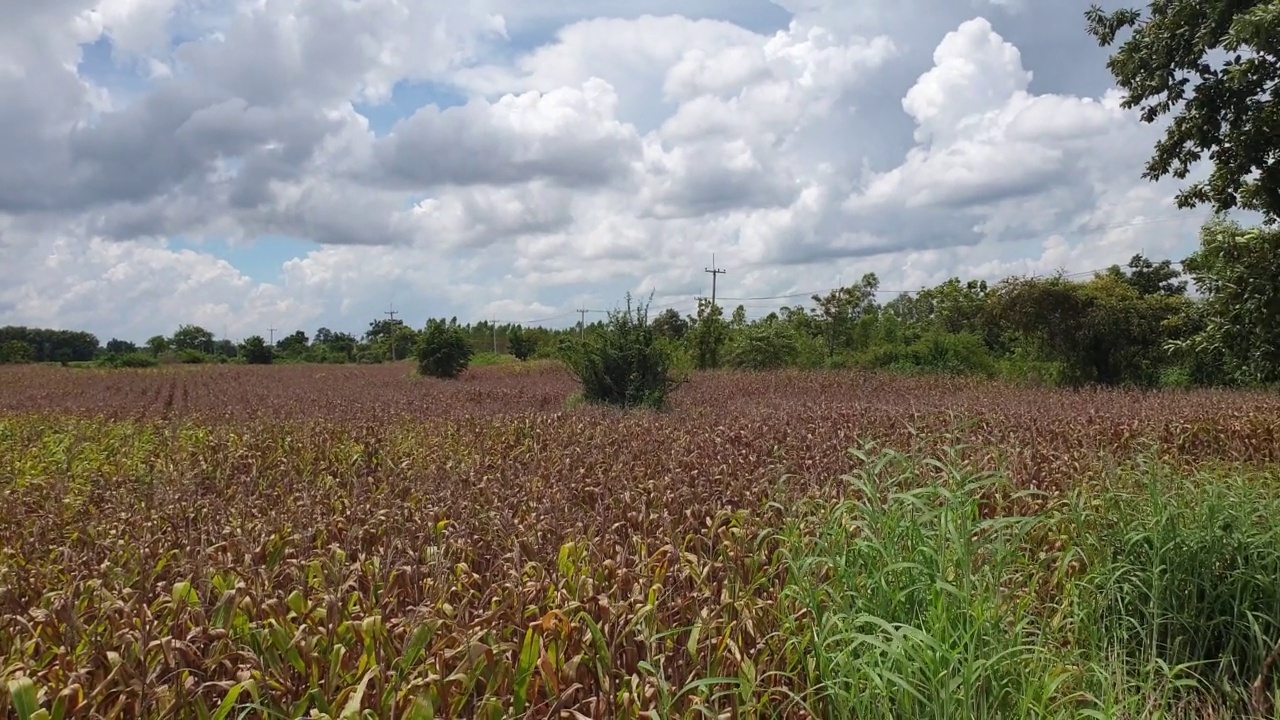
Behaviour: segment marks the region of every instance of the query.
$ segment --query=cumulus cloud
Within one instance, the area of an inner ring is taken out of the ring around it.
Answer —
[[[50,0],[0,5],[0,321],[74,327],[138,339],[193,321],[240,336],[268,327],[322,325],[359,331],[393,298],[415,324],[432,315],[518,319],[568,316],[581,304],[612,307],[628,289],[691,312],[713,251],[731,273],[721,278],[722,297],[800,294],[875,270],[888,288],[940,281],[953,274],[995,278],[1011,272],[1090,269],[1138,251],[1176,256],[1189,250],[1200,215],[1172,210],[1173,188],[1139,178],[1158,128],[1142,126],[1108,86],[1104,60],[1069,7],[1002,2],[880,1],[851,6],[831,0],[615,4],[604,18],[592,3],[450,3],[396,0]],[[279,236],[315,245],[282,261],[268,250]],[[85,54],[94,42],[110,47],[109,61]]]
[[[373,182],[383,179],[406,188],[430,188],[445,184],[467,185],[484,183],[504,185],[547,178],[572,186],[588,188],[603,185],[626,173],[631,162],[640,155],[640,141],[635,129],[614,119],[618,96],[608,82],[592,77],[578,87],[506,95],[493,104],[479,99],[462,106],[441,110],[433,106],[425,107],[398,125],[374,150],[377,163],[368,179]]]

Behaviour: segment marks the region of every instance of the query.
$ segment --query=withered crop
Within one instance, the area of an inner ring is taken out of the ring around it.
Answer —
[[[404,365],[363,367],[228,367],[127,371],[16,367],[0,373],[0,662],[14,709],[24,699],[67,717],[299,716],[316,711],[335,717],[642,717],[822,715],[827,703],[802,681],[808,671],[787,627],[808,611],[781,613],[790,577],[783,526],[795,527],[797,506],[850,498],[854,487],[840,478],[864,464],[848,450],[871,443],[925,455],[946,454],[973,471],[999,470],[1013,485],[982,500],[987,515],[1033,513],[1140,454],[1188,471],[1221,464],[1267,468],[1280,454],[1280,400],[1265,394],[1080,392],[1019,389],[983,382],[841,373],[703,374],[673,396],[670,411],[634,413],[565,406],[575,384],[562,369],[509,373],[500,368],[472,370],[455,383],[414,377]],[[1031,550],[1055,551],[1048,536]]]

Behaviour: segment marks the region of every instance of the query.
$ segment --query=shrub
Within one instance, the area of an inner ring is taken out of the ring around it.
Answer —
[[[247,338],[242,344],[241,353],[247,364],[271,364],[274,359],[274,352],[272,348],[266,344],[265,339],[258,335],[254,335]]]
[[[668,395],[682,382],[674,377],[672,348],[667,340],[658,334],[648,320],[647,303],[632,308],[631,294],[627,294],[625,311],[611,312],[603,329],[564,348],[564,359],[570,370],[582,384],[584,401],[628,408],[641,407],[659,409],[665,406]]]
[[[427,326],[414,348],[419,373],[423,375],[447,379],[455,378],[467,368],[473,356],[473,350],[466,335],[456,321],[433,320],[428,321]]]
[[[18,340],[10,340],[0,345],[0,363],[13,364],[29,363],[33,361],[34,357],[34,351],[30,344],[26,342]]]
[[[519,326],[515,326],[508,331],[507,337],[509,349],[512,356],[521,361],[525,361],[534,355],[537,349],[537,343],[535,339],[525,332],[523,328]]]
[[[97,362],[97,366],[109,368],[143,368],[154,367],[159,364],[157,359],[144,353],[136,352],[116,354],[106,355]]]
[[[994,360],[980,337],[966,333],[955,334],[951,333],[932,332],[926,334],[907,348],[906,358],[914,367],[931,371],[952,374],[976,374],[990,376],[995,374],[996,368]]]
[[[800,355],[800,345],[798,336],[791,328],[779,323],[759,323],[742,329],[731,343],[727,359],[728,365],[732,368],[754,370],[773,370],[795,365]]]

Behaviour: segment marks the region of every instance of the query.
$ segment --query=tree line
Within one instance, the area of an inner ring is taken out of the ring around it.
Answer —
[[[1140,387],[1257,386],[1280,382],[1280,227],[1246,227],[1217,215],[1201,228],[1199,248],[1182,262],[1150,259],[1140,254],[1087,278],[1014,276],[995,283],[957,278],[882,302],[878,277],[870,272],[854,283],[749,321],[741,304],[728,312],[704,299],[689,316],[669,308],[646,320],[655,338],[666,344],[677,367],[701,369],[861,368],[879,370],[980,375],[1066,386],[1093,384]],[[101,347],[91,333],[23,328],[0,328],[0,358],[7,362],[59,362],[95,360],[104,365],[141,366],[166,362],[246,362],[376,363],[417,358],[427,328],[446,328],[463,365],[479,360],[568,359],[577,347],[611,328],[611,320],[558,329],[439,318],[420,331],[400,320],[374,319],[360,336],[321,327],[310,337],[301,329],[270,343],[258,334],[238,343],[218,339],[198,325],[183,325],[170,336],[154,336],[140,346],[114,338]]]
[[[1255,386],[1280,382],[1280,228],[1247,228],[1217,215],[1202,227],[1199,248],[1180,263],[1136,255],[1124,266],[1115,265],[1084,280],[1073,280],[1060,273],[1049,277],[1010,277],[994,284],[957,278],[880,304],[878,277],[868,273],[856,284],[813,297],[811,307],[784,307],[750,323],[739,305],[726,320],[721,309],[704,301],[693,318],[666,310],[653,320],[660,333],[680,343],[679,349],[696,368],[858,367],[916,372],[941,372],[997,376],[1068,386],[1091,384],[1140,387]]]

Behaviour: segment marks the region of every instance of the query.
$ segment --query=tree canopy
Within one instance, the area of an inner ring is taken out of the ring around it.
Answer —
[[[1149,124],[1170,113],[1174,116],[1164,136],[1156,145],[1142,177],[1154,181],[1170,175],[1185,180],[1193,166],[1207,156],[1213,167],[1208,179],[1192,183],[1177,194],[1178,207],[1188,208],[1208,204],[1218,213],[1237,208],[1262,212],[1265,224],[1275,223],[1280,216],[1280,3],[1276,0],[1153,0],[1146,12],[1132,7],[1106,12],[1095,4],[1085,13],[1089,32],[1104,47],[1114,45],[1123,29],[1133,30],[1108,61],[1107,66],[1126,95],[1122,107],[1141,109],[1141,119]]]

